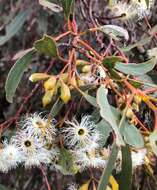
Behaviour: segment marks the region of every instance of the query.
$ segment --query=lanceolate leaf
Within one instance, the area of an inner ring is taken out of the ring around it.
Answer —
[[[58,98],[54,104],[50,111],[50,116],[53,118],[57,115],[62,108],[64,104],[59,98]]]
[[[116,122],[116,119],[112,111],[107,98],[107,93],[108,93],[107,89],[106,89],[102,86],[98,89],[97,94],[97,102],[100,108],[100,113],[103,118],[110,124],[115,133],[117,138],[116,137],[116,141],[117,145],[124,145],[124,142],[119,131],[118,126]]]
[[[144,46],[144,45],[149,43],[151,41],[152,37],[148,37],[143,39],[142,39],[139,41],[126,47],[121,48],[121,49],[123,52],[127,52],[134,48],[140,46],[138,47],[143,46]]]
[[[120,40],[120,38],[125,38],[125,40],[128,40],[129,39],[129,35],[127,31],[128,30],[126,30],[123,28],[119,26],[115,25],[105,25],[98,28],[98,29],[108,35],[112,36],[112,38],[114,38],[116,40]]]
[[[52,37],[51,37],[47,35],[43,35],[45,36],[41,39],[35,42],[34,47],[35,47],[38,52],[39,50],[39,52],[51,57],[58,57],[59,55],[57,47],[55,42]]]
[[[110,176],[115,164],[118,153],[118,149],[114,143],[109,159],[107,165],[103,172],[103,173],[99,182],[98,188],[96,189],[101,190],[106,190],[109,180]]]
[[[11,69],[8,75],[5,86],[6,96],[7,101],[11,103],[13,102],[13,99],[16,89],[18,86],[22,77],[24,72],[27,68],[35,51],[33,47],[32,49],[29,50],[31,51],[27,51],[25,55],[18,60],[16,62],[12,68]]]
[[[0,45],[3,45],[4,44],[14,36],[21,28],[26,20],[28,15],[29,15],[30,11],[30,9],[25,9],[27,10],[20,11],[17,15],[12,21],[11,23],[6,26],[6,35],[2,36],[0,36]]]
[[[122,147],[122,168],[121,172],[118,176],[118,178],[119,190],[123,190],[125,189],[130,190],[130,186],[132,181],[132,165],[131,152],[129,146],[129,145],[124,146],[126,147]]]
[[[62,7],[61,7],[58,5],[48,1],[49,0],[39,0],[39,4],[40,4],[45,7],[55,12],[57,12],[57,13],[62,11],[63,10]]]
[[[64,11],[64,13],[67,19],[68,19],[70,14],[73,12],[74,6],[74,1],[76,0],[60,0]]]
[[[156,64],[156,62],[155,58],[153,58],[145,62],[137,64],[133,63],[125,64],[126,63],[117,62],[115,65],[115,69],[116,69],[121,72],[126,74],[133,75],[141,75],[145,74],[153,69]]]
[[[127,122],[125,122],[124,128],[121,130],[124,137],[125,142],[130,145],[136,148],[143,148],[144,144],[144,141],[142,136],[138,129],[133,125],[129,125],[129,123]]]

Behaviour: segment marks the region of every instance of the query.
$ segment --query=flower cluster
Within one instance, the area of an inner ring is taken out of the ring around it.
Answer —
[[[112,8],[112,11],[116,17],[122,20],[127,20],[139,18],[137,19],[140,20],[144,18],[144,16],[145,16],[150,14],[150,10],[153,5],[154,5],[154,1],[150,1],[149,4],[150,5],[147,5],[145,0],[137,1],[139,0],[132,0],[128,3],[120,1],[116,2]]]
[[[50,164],[57,155],[57,150],[55,144],[54,146],[55,134],[55,129],[54,124],[53,122],[48,120],[48,119],[41,118],[40,115],[34,114],[30,116],[25,118],[21,123],[20,129],[18,129],[15,135],[11,137],[10,141],[9,143],[5,142],[3,143],[3,147],[0,151],[1,151],[0,164],[0,169],[2,172],[6,172],[12,168],[14,168],[19,164],[23,164],[27,168],[35,166],[39,166],[42,164]]]
[[[35,114],[26,117],[20,123],[20,125],[16,133],[11,138],[9,143],[4,141],[0,150],[0,171],[4,172],[8,172],[10,169],[15,168],[20,164],[25,166],[25,168],[40,167],[42,164],[54,166],[52,168],[59,169],[61,173],[63,170],[63,165],[60,165],[59,158],[61,146],[57,141],[57,136],[60,135],[63,142],[62,145],[72,156],[74,161],[73,163],[77,166],[77,171],[82,171],[90,167],[97,168],[103,168],[105,167],[110,153],[110,149],[103,148],[100,142],[102,137],[100,133],[97,128],[97,125],[91,120],[91,116],[87,115],[83,116],[79,123],[74,117],[70,122],[69,120],[65,121],[65,126],[57,131],[57,127],[55,127],[55,121],[47,118],[42,118],[40,114]],[[146,151],[140,151],[132,153],[133,167],[143,164]],[[119,156],[117,160],[120,159],[121,163],[121,156]]]

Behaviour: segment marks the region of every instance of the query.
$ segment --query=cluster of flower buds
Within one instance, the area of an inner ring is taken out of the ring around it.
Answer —
[[[0,171],[4,172],[8,172],[10,169],[15,168],[19,165],[23,165],[27,168],[35,167],[39,167],[43,164],[52,166],[53,169],[57,169],[64,173],[64,166],[60,165],[59,158],[60,160],[61,149],[65,148],[73,158],[73,163],[77,168],[76,172],[81,171],[88,168],[100,168],[100,169],[105,167],[110,153],[110,149],[105,149],[100,142],[102,137],[100,133],[97,129],[97,125],[91,120],[91,116],[87,115],[83,116],[79,123],[74,117],[70,122],[69,120],[65,121],[65,125],[61,129],[56,127],[56,121],[46,118],[42,118],[40,114],[35,114],[30,115],[24,118],[19,124],[19,128],[14,135],[10,138],[9,143],[5,141],[2,142],[0,150]],[[137,150],[136,155],[134,153],[132,154],[133,166],[134,167],[143,163],[146,151]],[[64,159],[62,154],[62,159]]]
[[[43,73],[35,73],[30,76],[29,80],[32,82],[44,81],[43,85],[45,93],[42,99],[43,108],[44,107],[50,104],[55,96],[55,95],[59,95],[62,101],[66,104],[70,101],[71,97],[71,90],[76,87],[76,88],[80,88],[80,87],[85,85],[94,84],[99,80],[103,79],[107,76],[104,70],[101,66],[95,65],[83,60],[78,60],[76,61],[77,71],[76,71],[72,73],[65,72],[58,75],[50,75]]]

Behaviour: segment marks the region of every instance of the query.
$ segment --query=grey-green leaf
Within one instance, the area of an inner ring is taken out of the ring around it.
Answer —
[[[39,4],[40,4],[45,7],[51,10],[52,11],[56,12],[57,13],[62,11],[63,10],[62,7],[61,7],[57,4],[51,2],[47,0],[39,0]]]
[[[84,98],[92,105],[95,107],[97,107],[98,106],[96,100],[96,98],[88,94],[84,93],[83,94]]]
[[[112,133],[112,129],[110,125],[103,119],[97,124],[97,129],[99,132],[101,136],[100,141],[99,141],[102,146],[104,146],[106,143],[108,137],[109,137],[111,131]]]
[[[118,146],[122,145],[126,145],[125,144],[120,133],[118,126],[116,122],[116,117],[113,113],[110,105],[107,98],[107,93],[108,93],[107,89],[106,89],[102,86],[98,89],[97,94],[97,102],[100,108],[100,113],[103,118],[110,124],[115,133],[117,138],[116,137],[116,142]]]
[[[120,38],[125,38],[123,39],[127,40],[129,39],[129,35],[127,31],[128,30],[126,30],[123,28],[119,26],[115,25],[105,25],[98,28],[98,29],[108,35],[112,36],[112,38],[114,38],[116,40],[120,40]]]
[[[53,57],[57,57],[59,56],[58,49],[54,40],[51,36],[45,35],[44,35],[42,39],[36,41],[34,45],[35,49],[41,53],[42,53],[48,56]]]
[[[125,64],[126,63],[117,62],[115,65],[115,69],[116,69],[121,72],[125,74],[134,75],[142,75],[147,73],[152,70],[155,66],[156,65],[156,61],[155,58],[153,58],[145,62],[136,64],[135,63],[131,63]]]
[[[25,22],[27,18],[27,17],[30,13],[30,9],[25,9],[27,10],[20,11],[17,15],[12,21],[11,23],[6,26],[6,35],[2,36],[0,36],[0,45],[3,45],[4,44],[14,36],[21,28]]]
[[[142,136],[138,129],[133,125],[131,125],[127,122],[125,122],[124,129],[123,127],[122,133],[124,137],[125,142],[130,145],[136,148],[143,148],[144,146],[144,141]]]
[[[53,106],[50,111],[50,116],[53,118],[57,115],[62,108],[64,104],[59,98],[58,98]]]
[[[28,66],[32,58],[35,51],[33,47],[32,49],[29,50],[31,51],[26,51],[26,54],[25,54],[18,60],[16,62],[13,66],[9,72],[6,82],[5,86],[6,96],[7,101],[11,103],[13,102],[13,98],[16,90],[24,73]]]
[[[104,170],[98,185],[98,188],[96,189],[101,190],[106,190],[107,184],[108,186],[109,178],[113,169],[115,165],[116,160],[118,153],[118,149],[114,143],[109,159],[107,165]]]
[[[149,43],[151,41],[152,37],[146,37],[148,38],[143,38],[139,41],[135,43],[122,48],[119,48],[124,52],[128,52],[134,48],[137,47],[144,46],[144,45]]]
[[[131,185],[132,179],[132,164],[131,153],[129,145],[124,146],[126,147],[122,147],[122,169],[119,175],[118,174],[118,179],[117,181],[119,185],[119,190],[123,190],[127,189],[129,190]]]

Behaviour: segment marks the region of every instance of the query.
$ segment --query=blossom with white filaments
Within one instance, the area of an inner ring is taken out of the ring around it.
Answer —
[[[154,2],[149,3],[149,5],[148,7],[145,1],[146,0],[137,1],[139,0],[133,0],[131,1],[129,2],[131,3],[121,2],[121,1],[114,4],[112,8],[112,11],[116,17],[119,17],[119,19],[124,20],[136,19],[137,17],[137,20],[141,20],[142,19],[146,16],[150,14],[150,8],[153,6]]]
[[[79,185],[78,185],[75,183],[70,183],[72,184],[68,184],[68,186],[64,189],[67,190],[78,190],[79,189]]]
[[[87,116],[83,116],[80,123],[74,118],[73,117],[72,121],[68,121],[64,122],[68,125],[67,127],[63,129],[63,134],[64,142],[69,148],[80,149],[83,151],[87,150],[91,150],[96,148],[99,146],[98,142],[100,139],[100,135],[96,128],[96,126],[94,122],[90,120],[90,116],[86,115]]]
[[[44,140],[45,139],[47,141],[52,142],[54,140],[55,134],[55,130],[54,121],[51,121],[45,118],[43,118],[40,116],[41,115],[36,113],[26,117],[21,123],[22,125],[22,129],[23,129],[28,133],[31,135],[40,137]]]
[[[16,146],[12,144],[8,144],[4,143],[4,147],[1,149],[0,150],[0,171],[6,173],[4,172],[9,172],[7,171],[13,168],[16,168],[18,164],[20,164],[22,161],[22,156],[19,151],[17,147]]]
[[[103,159],[102,155],[101,157],[100,154],[95,150],[91,150],[93,151],[84,152],[80,151],[76,151],[75,155],[76,159],[76,163],[79,165],[80,169],[80,171],[83,171],[85,169],[90,168],[88,167],[99,168],[104,168],[106,166],[107,160]]]
[[[56,156],[57,153],[55,149],[53,149],[53,147],[49,149],[47,148],[41,139],[36,136],[31,135],[33,134],[27,133],[26,132],[26,131],[19,130],[16,134],[17,135],[13,136],[11,140],[20,151],[22,154],[23,156],[24,154],[23,160],[25,167],[39,166],[42,163],[47,164],[51,163],[52,159]]]

